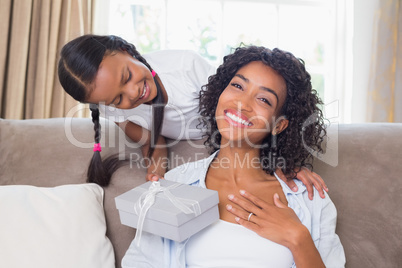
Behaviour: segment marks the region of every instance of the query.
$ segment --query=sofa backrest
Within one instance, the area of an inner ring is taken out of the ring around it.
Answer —
[[[402,267],[402,177],[402,124],[390,123],[368,123],[364,124],[339,124],[337,141],[338,163],[335,167],[319,160],[315,161],[315,171],[320,174],[329,187],[329,194],[337,209],[338,213],[337,231],[345,250],[347,264],[346,267]]]
[[[402,210],[400,206],[402,202],[402,178],[402,153],[401,148],[402,124],[372,123],[360,124],[340,125],[332,131],[330,158],[314,161],[314,170],[322,177],[329,187],[329,195],[336,205],[338,212],[337,232],[345,249],[347,263],[346,267],[402,267]],[[90,119],[54,118],[50,119],[16,120],[0,120],[0,185],[24,184],[49,187],[74,183],[85,183],[87,166],[92,155],[93,137],[93,125]],[[105,188],[105,197],[104,204],[108,230],[107,234],[114,246],[116,261],[116,267],[120,267],[120,262],[135,234],[135,229],[120,224],[119,216],[114,201],[115,197],[145,182],[146,169],[142,162],[140,149],[132,145],[125,137],[124,133],[112,122],[102,121],[102,156],[124,151],[129,164],[116,172],[109,187]],[[208,155],[203,146],[203,141],[170,141],[169,154],[171,167],[190,161],[198,160]]]
[[[93,154],[94,135],[93,124],[89,118],[53,118],[51,119],[12,120],[0,119],[0,185],[30,185],[42,187],[51,187],[68,184],[76,184],[85,183],[88,164]],[[120,267],[121,260],[135,235],[135,229],[122,225],[115,204],[114,198],[119,195],[145,182],[146,166],[142,159],[141,149],[126,137],[122,130],[113,122],[102,120],[101,125],[102,135],[101,139],[102,149],[102,157],[123,152],[124,158],[128,160],[128,164],[117,171],[113,176],[110,185],[104,189],[104,204],[107,227],[107,235],[112,243],[114,248],[116,260],[116,267]],[[172,167],[188,162],[204,158],[206,154],[202,141],[195,141],[190,144],[185,141],[169,141],[171,163]]]

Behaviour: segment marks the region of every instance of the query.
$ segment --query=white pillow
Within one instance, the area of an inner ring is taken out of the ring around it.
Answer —
[[[106,225],[103,207],[103,190],[99,185],[91,184],[66,185],[49,188],[20,185],[6,186],[0,186],[0,267],[15,268],[19,267],[50,268],[92,268],[115,267],[114,254],[112,244],[106,236]]]

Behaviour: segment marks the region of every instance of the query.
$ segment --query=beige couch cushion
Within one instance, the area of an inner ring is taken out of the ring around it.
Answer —
[[[54,118],[52,119],[17,120],[0,120],[0,185],[30,185],[48,187],[74,183],[85,183],[88,164],[93,153],[93,125],[90,119],[74,118]],[[102,128],[102,157],[124,151],[128,160],[132,159],[129,164],[121,168],[115,173],[109,186],[105,188],[104,204],[107,227],[107,234],[114,246],[116,261],[116,267],[120,267],[121,259],[135,235],[135,230],[121,224],[114,200],[115,197],[145,182],[146,169],[142,163],[136,160],[141,158],[141,152],[113,122],[103,120],[101,124]],[[171,163],[173,167],[187,161],[192,161],[200,159],[206,156],[202,141],[194,141],[195,146],[190,146],[185,142],[169,141],[173,144],[169,148],[169,155],[172,159]]]
[[[401,139],[402,135],[402,124],[377,123],[379,124],[361,124],[339,125],[338,136],[338,165],[334,167],[317,160],[315,164],[315,171],[323,177],[330,189],[330,195],[338,210],[338,225],[337,232],[345,249],[347,263],[346,267],[352,268],[369,267],[399,267],[402,262],[402,210],[400,206],[402,202],[402,163]],[[88,163],[92,154],[93,138],[93,125],[90,119],[73,119],[71,124],[63,118],[56,119],[18,120],[0,120],[0,185],[25,184],[40,186],[53,186],[71,183],[84,183]],[[126,166],[116,172],[110,186],[106,188],[104,205],[108,230],[107,234],[113,244],[116,258],[116,266],[120,268],[120,261],[133,238],[135,233],[134,229],[120,224],[118,213],[113,198],[145,181],[146,168],[136,168],[138,163],[133,161],[131,166]],[[128,148],[124,133],[117,128],[114,123],[102,122],[102,156],[123,150],[134,159],[141,153],[138,148]],[[197,141],[195,147],[184,140],[169,148],[172,167],[184,162],[197,160],[207,155],[201,141]],[[73,140],[68,129],[72,129]]]

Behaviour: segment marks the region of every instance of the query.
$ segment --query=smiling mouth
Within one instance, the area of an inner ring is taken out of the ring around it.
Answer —
[[[145,95],[147,91],[146,83],[144,83],[143,91],[141,97],[140,95],[139,99],[142,99]]]
[[[238,116],[234,114],[229,112],[230,111],[226,111],[224,112],[227,117],[233,121],[244,126],[249,127],[253,125],[250,121],[243,119]]]

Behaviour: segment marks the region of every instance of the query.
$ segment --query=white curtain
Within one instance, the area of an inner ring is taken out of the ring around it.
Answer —
[[[402,7],[401,0],[380,0],[374,12],[374,19],[372,41],[372,53],[370,56],[370,70],[368,80],[367,108],[366,119],[367,122],[402,122],[402,41]]]

